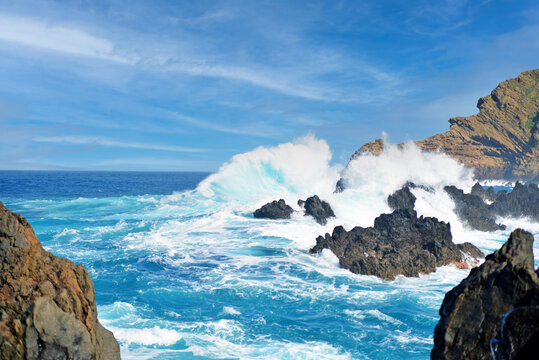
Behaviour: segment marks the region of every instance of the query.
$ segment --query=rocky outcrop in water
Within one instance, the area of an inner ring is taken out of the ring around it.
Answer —
[[[485,262],[480,266],[471,270],[470,274],[457,286],[447,293],[440,309],[441,318],[435,329],[434,336],[434,347],[431,353],[431,359],[491,359],[491,343],[496,359],[529,359],[537,357],[525,357],[526,353],[538,354],[537,329],[538,324],[537,309],[539,302],[539,274],[534,270],[533,237],[530,233],[517,228],[511,235],[508,241],[497,251],[487,256]],[[500,331],[505,317],[502,333]]]
[[[477,178],[496,178],[530,180],[539,179],[539,69],[522,72],[518,77],[503,82],[494,89],[490,95],[479,99],[477,106],[480,112],[476,115],[449,119],[450,125],[449,131],[415,142],[421,149],[429,151],[436,151],[440,149],[469,167],[474,167]],[[352,159],[365,152],[377,154],[383,152],[384,144],[381,138],[364,145],[353,155]]]
[[[112,334],[98,322],[93,283],[88,273],[82,265],[76,265],[66,259],[57,257],[44,250],[25,218],[13,213],[0,202],[0,359],[82,359],[111,360],[120,359],[119,346]]]
[[[411,193],[409,186],[405,185],[404,187],[394,192],[393,194],[389,195],[387,200],[388,204],[392,210],[403,209],[408,209],[413,210],[415,206],[416,197]]]
[[[435,272],[437,266],[447,265],[453,263],[457,265],[466,267],[467,256],[482,256],[481,251],[471,244],[453,244],[452,237],[449,224],[430,217],[417,217],[417,213],[410,209],[399,209],[390,214],[383,214],[376,218],[373,227],[364,228],[356,227],[347,232],[342,226],[335,227],[331,235],[319,236],[316,240],[316,245],[309,251],[316,254],[324,249],[329,249],[338,257],[340,266],[358,274],[374,275],[387,280],[392,280],[399,274],[410,277],[425,273]]]
[[[482,198],[476,195],[466,194],[460,189],[454,186],[445,186],[444,190],[448,193],[455,203],[455,211],[460,220],[471,228],[482,231],[493,231],[505,229],[505,225],[497,224],[495,220],[495,215],[491,208],[484,202]]]
[[[329,218],[336,217],[331,207],[328,202],[321,200],[316,194],[306,199],[305,201],[301,200],[298,201],[298,205],[304,208],[305,212],[305,216],[311,216],[321,225],[327,225],[327,219]]]
[[[275,200],[262,206],[262,207],[254,211],[254,218],[282,219],[290,219],[291,214],[293,213],[293,208],[287,205],[283,199],[279,200]]]
[[[495,220],[498,217],[527,217],[535,221],[539,221],[539,190],[538,186],[534,184],[524,185],[517,182],[515,186],[511,192],[501,191],[496,194],[492,188],[485,190],[477,183],[473,186],[471,194],[466,194],[461,190],[453,186],[447,186],[444,188],[454,201],[456,206],[455,210],[460,219],[474,229],[482,231],[494,231],[500,229],[505,229],[505,225],[497,224]],[[485,200],[491,202],[488,205]]]

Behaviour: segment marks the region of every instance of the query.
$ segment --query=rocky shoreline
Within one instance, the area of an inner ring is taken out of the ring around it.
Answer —
[[[0,359],[77,359],[112,360],[121,359],[119,346],[112,333],[104,328],[98,321],[93,283],[86,269],[81,265],[77,265],[66,259],[55,256],[43,249],[30,224],[21,215],[10,212],[0,201]]]

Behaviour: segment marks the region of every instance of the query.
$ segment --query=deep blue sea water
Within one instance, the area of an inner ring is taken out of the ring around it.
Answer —
[[[215,174],[190,173],[92,172],[0,172],[0,201],[29,220],[46,249],[85,266],[94,280],[100,321],[113,332],[120,343],[123,357],[127,359],[427,359],[432,345],[433,329],[438,320],[438,310],[445,293],[467,275],[468,271],[447,266],[420,278],[399,278],[390,282],[367,276],[355,275],[339,268],[336,258],[327,251],[316,257],[307,253],[314,244],[316,236],[331,231],[334,226],[372,225],[373,218],[387,209],[384,198],[407,178],[433,186],[439,183],[473,184],[462,171],[438,160],[433,166],[451,174],[412,176],[417,169],[397,166],[403,161],[398,157],[392,162],[382,157],[375,168],[365,159],[346,173],[350,188],[341,194],[333,194],[334,183],[342,173],[328,164],[327,149],[315,142],[258,150],[234,158]],[[509,230],[489,234],[470,231],[457,222],[450,202],[441,191],[430,193],[415,188],[418,212],[433,215],[451,222],[455,242],[472,241],[488,253],[500,247],[513,227],[524,226],[539,235],[539,227],[522,219],[508,220]],[[275,221],[254,219],[251,212],[266,201],[282,197],[292,204],[299,198],[313,193],[322,194],[334,208],[337,217],[324,227],[298,213],[289,220]],[[423,170],[432,162],[430,158],[421,158]]]

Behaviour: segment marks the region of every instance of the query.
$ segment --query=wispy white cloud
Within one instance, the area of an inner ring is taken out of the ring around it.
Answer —
[[[61,136],[57,137],[39,137],[33,138],[33,141],[38,142],[68,144],[91,145],[96,145],[108,147],[129,148],[164,151],[196,153],[205,152],[209,152],[209,149],[193,148],[189,147],[173,146],[135,142],[125,141],[100,137],[74,136]]]
[[[358,96],[353,96],[348,92],[315,79],[329,72],[340,71],[351,65],[342,63],[343,59],[336,55],[336,51],[318,52],[310,47],[303,50],[310,56],[299,64],[293,62],[286,64],[276,65],[269,63],[244,63],[239,66],[236,60],[224,60],[218,49],[202,52],[193,51],[193,39],[183,41],[189,44],[171,51],[156,46],[156,41],[149,39],[139,40],[134,32],[122,40],[99,37],[86,30],[54,21],[4,13],[0,13],[0,40],[37,49],[64,54],[102,60],[133,67],[137,69],[172,73],[242,82],[261,88],[268,89],[281,94],[312,100],[338,102],[373,101],[372,88]],[[393,86],[396,80],[396,75],[382,71],[371,65],[364,64],[359,67],[353,66],[355,74],[360,73],[379,82],[385,82]],[[329,59],[324,53],[332,53]],[[224,16],[219,11],[215,16]]]
[[[114,44],[110,41],[106,39],[94,36],[84,31],[74,28],[55,25],[49,22],[7,14],[0,14],[0,39],[2,40],[38,48],[46,50],[81,56],[102,59],[122,63],[133,63],[134,60],[130,60],[126,57],[118,56],[114,50]]]
[[[229,126],[222,125],[210,122],[173,111],[165,110],[161,110],[161,112],[174,119],[186,124],[188,124],[199,128],[211,130],[213,131],[238,135],[246,135],[265,138],[270,138],[275,136],[277,132],[277,129],[267,126],[260,122],[257,123],[255,129],[251,126],[231,125]],[[281,131],[282,133],[282,126]]]

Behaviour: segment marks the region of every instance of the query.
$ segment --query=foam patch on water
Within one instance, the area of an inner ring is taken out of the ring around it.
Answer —
[[[158,345],[167,346],[175,344],[181,339],[181,334],[174,330],[164,329],[157,326],[150,328],[122,328],[111,326],[107,328],[112,331],[117,340],[127,343],[135,343],[148,346],[151,345]]]

